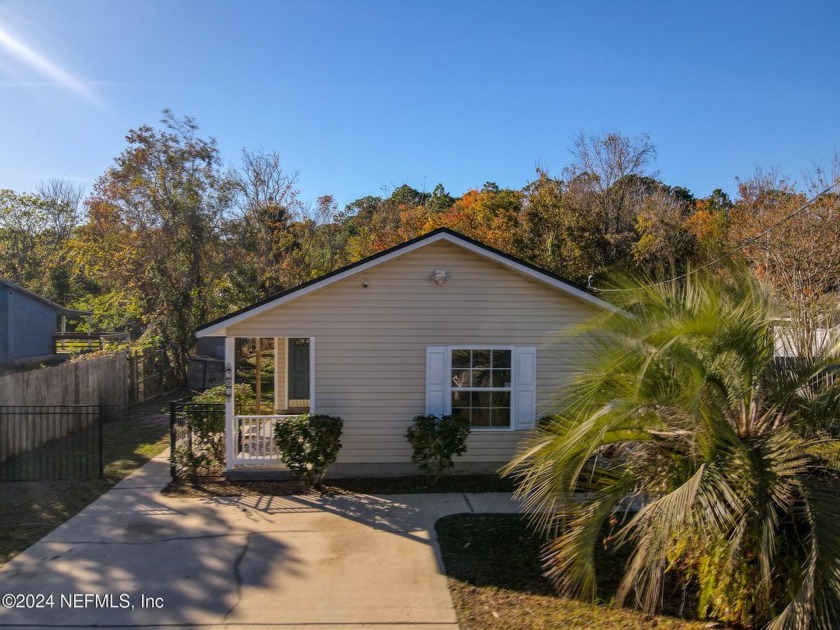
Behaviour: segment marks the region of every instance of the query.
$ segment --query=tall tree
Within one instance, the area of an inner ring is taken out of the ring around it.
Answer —
[[[443,184],[439,183],[435,187],[426,202],[426,208],[429,214],[434,214],[448,210],[452,206],[456,199],[449,194],[445,189]]]
[[[228,277],[233,293],[231,297],[236,304],[245,305],[276,293],[295,283],[297,274],[292,278],[284,277],[284,269],[288,269],[290,256],[299,245],[290,228],[292,223],[303,218],[303,208],[296,186],[298,173],[289,173],[283,169],[280,156],[277,152],[268,153],[243,150],[241,164],[229,172],[227,183],[232,193],[237,213],[227,224],[228,237]]]
[[[657,190],[653,190],[643,198],[641,207],[636,215],[636,232],[639,238],[631,247],[636,265],[649,275],[662,274],[669,274],[674,271],[683,271],[688,263],[693,259],[697,246],[697,241],[687,222],[693,209],[693,200],[685,189],[672,190],[664,186]]]
[[[78,298],[83,288],[78,285],[84,283],[75,272],[69,253],[68,246],[81,220],[81,207],[85,190],[64,179],[49,179],[38,186],[38,195],[43,201],[43,206],[46,217],[46,225],[43,236],[44,246],[43,256],[49,284],[46,295],[62,304],[68,304]]]
[[[840,283],[840,195],[834,192],[824,195],[808,207],[801,210],[815,190],[800,190],[789,180],[772,171],[758,171],[754,176],[740,183],[738,198],[729,215],[731,222],[728,233],[731,247],[743,245],[742,252],[752,267],[772,284],[783,299],[789,313],[811,313],[819,319],[827,306],[830,311],[837,302],[837,288]],[[818,173],[813,186],[819,190],[825,188],[829,183]]]
[[[290,232],[297,246],[289,254],[283,262],[282,269],[284,278],[292,285],[296,285],[332,271],[348,262],[346,242],[349,236],[338,219],[337,207],[332,195],[324,195],[317,199],[316,207],[303,218],[290,225]]]
[[[583,246],[584,226],[581,214],[571,212],[564,198],[564,183],[560,179],[552,177],[543,168],[537,168],[537,178],[523,188],[523,207],[522,220],[521,255],[534,264],[552,272],[571,279],[581,280],[586,278],[589,272],[589,268]]]
[[[0,192],[0,276],[37,292],[43,292],[42,246],[44,233],[49,223],[49,217],[44,200],[33,194],[19,194],[4,188]]]
[[[599,273],[617,264],[630,263],[632,242],[636,240],[635,221],[644,199],[656,184],[652,167],[657,151],[647,134],[636,137],[629,137],[616,132],[608,132],[598,135],[577,135],[570,150],[574,160],[565,170],[566,189],[565,199],[570,211],[578,215],[587,229],[583,239],[584,250],[588,253],[590,273]]]
[[[697,262],[701,264],[709,263],[725,254],[729,241],[730,218],[729,214],[733,204],[727,194],[720,189],[716,189],[708,197],[696,200],[693,214],[686,221],[686,227],[695,238]]]
[[[402,243],[421,234],[424,230],[427,211],[423,205],[423,194],[406,185],[402,185],[394,190],[388,198],[368,196],[355,201],[346,207],[343,222],[349,232],[347,256],[349,260],[357,260]]]
[[[128,144],[111,169],[98,179],[88,203],[90,222],[83,234],[81,251],[90,269],[96,273],[105,291],[129,294],[132,302],[140,305],[147,335],[169,351],[175,368],[181,375],[185,373],[189,353],[194,344],[194,329],[217,312],[217,291],[221,268],[217,254],[221,221],[229,205],[229,196],[221,182],[219,158],[215,140],[199,138],[197,123],[190,117],[179,119],[165,109],[160,129],[145,125],[129,132],[126,138]]]
[[[482,191],[470,190],[460,198],[445,212],[430,215],[422,231],[427,231],[440,227],[447,227],[496,248],[513,254],[517,253],[521,231],[520,226],[521,203],[523,195],[521,191],[488,187],[486,183]]]

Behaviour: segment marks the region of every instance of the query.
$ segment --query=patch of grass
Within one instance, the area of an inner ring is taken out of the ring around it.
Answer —
[[[0,481],[0,566],[77,513],[108,490],[117,482],[164,450],[168,445],[168,417],[165,412],[170,397],[159,399],[132,408],[125,419],[105,423],[103,430],[104,479],[56,481]]]
[[[595,628],[606,630],[626,630],[656,628],[672,630],[698,630],[705,627],[704,623],[665,616],[649,617],[641,613],[627,609],[557,597],[542,573],[540,554],[543,539],[529,527],[520,515],[467,514],[446,517],[438,521],[436,527],[451,592],[461,630],[516,629]],[[599,601],[611,601],[621,575],[626,557],[601,551],[596,556]],[[679,602],[673,600],[671,607],[679,606]]]
[[[417,476],[386,478],[353,478],[330,480],[319,490],[325,494],[358,493],[363,494],[389,494],[513,492],[513,483],[507,479],[501,479],[495,475],[452,475],[441,479],[437,484],[430,484],[425,476]],[[241,496],[263,495],[272,496],[290,495],[305,493],[298,480],[244,481],[230,480],[220,477],[204,477],[194,483],[184,480],[173,480],[162,492],[165,496],[174,497]]]
[[[130,417],[126,419],[105,424],[103,434],[104,477],[112,485],[129,474],[161,452],[169,446],[169,432],[168,419],[154,415],[148,416]]]

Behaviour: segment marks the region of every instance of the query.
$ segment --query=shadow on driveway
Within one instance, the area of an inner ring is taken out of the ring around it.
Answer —
[[[350,627],[458,629],[435,537],[434,523],[444,515],[467,512],[516,510],[508,495],[423,494],[376,496],[360,494],[191,498],[166,498],[158,492],[169,482],[167,460],[159,456],[0,570],[1,591],[16,594],[53,596],[52,608],[0,610],[0,625],[37,627],[151,627],[167,625],[214,627],[317,627],[321,629]],[[65,600],[77,594],[99,595],[101,600]],[[143,607],[143,597],[162,603],[162,607]]]
[[[3,593],[52,596],[51,603],[41,608],[0,608],[0,625],[52,627],[107,625],[119,626],[194,623],[205,620],[216,624],[235,614],[244,589],[281,586],[283,576],[297,573],[299,561],[282,541],[263,532],[241,529],[214,506],[194,504],[182,507],[163,502],[157,493],[117,486],[0,570]],[[144,607],[142,597],[154,599],[162,608]],[[167,466],[166,460],[157,459],[146,466]],[[100,595],[100,600],[83,598],[85,594]]]

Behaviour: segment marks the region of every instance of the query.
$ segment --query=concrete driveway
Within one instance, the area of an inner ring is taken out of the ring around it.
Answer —
[[[158,492],[169,480],[168,462],[163,455],[150,462],[0,570],[0,596],[15,595],[21,608],[0,607],[0,625],[8,627],[149,627],[162,626],[216,628],[373,628],[456,629],[457,623],[440,561],[433,524],[444,515],[469,512],[514,512],[516,507],[505,494],[346,495],[324,498],[306,496],[197,499],[165,498]]]

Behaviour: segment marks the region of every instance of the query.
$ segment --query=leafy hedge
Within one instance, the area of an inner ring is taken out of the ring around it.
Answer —
[[[343,428],[343,420],[339,417],[315,414],[316,415],[305,414],[278,422],[275,427],[275,441],[280,451],[280,457],[284,464],[301,479],[305,487],[319,486],[324,479],[328,467],[334,463],[342,446],[340,439]]]
[[[439,416],[432,415],[419,415],[415,417],[414,422],[407,430],[405,436],[414,449],[412,459],[435,483],[439,480],[445,470],[454,467],[453,456],[462,455],[466,450],[466,441],[470,431],[469,420],[459,414]]]

